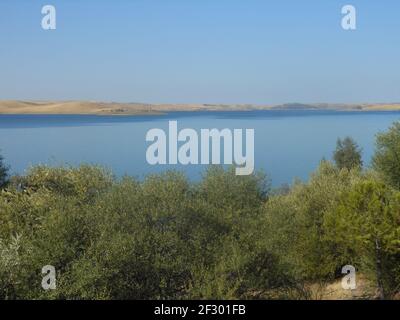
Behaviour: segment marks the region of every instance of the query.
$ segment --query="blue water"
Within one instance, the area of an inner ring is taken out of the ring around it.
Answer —
[[[322,158],[331,159],[337,137],[352,136],[363,149],[363,161],[368,165],[374,150],[375,133],[387,130],[391,123],[400,119],[400,112],[342,112],[320,111],[252,111],[250,112],[179,112],[156,116],[109,116],[63,115],[0,115],[0,145],[1,153],[11,167],[13,173],[23,173],[30,166],[37,164],[47,164],[54,165],[88,163],[100,164],[109,168],[118,176],[127,174],[142,178],[147,174],[172,169],[184,170],[190,178],[197,180],[205,169],[205,165],[194,165],[184,166],[180,165],[152,166],[146,163],[146,150],[149,144],[144,140],[148,129],[161,128],[168,132],[168,120],[178,120],[178,129],[191,128],[198,130],[208,128],[255,129],[255,170],[262,170],[268,174],[274,186],[292,182],[295,177],[305,180],[316,167]]]

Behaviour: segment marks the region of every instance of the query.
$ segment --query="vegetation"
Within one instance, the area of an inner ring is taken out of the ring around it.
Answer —
[[[338,138],[336,149],[333,158],[337,167],[340,169],[347,168],[345,169],[361,168],[363,164],[361,154],[361,150],[355,141],[351,137],[347,137],[342,140]]]
[[[391,184],[394,188],[400,189],[400,122],[396,122],[390,127],[389,131],[385,133],[381,133],[377,135],[376,144],[376,152],[373,158],[373,166],[376,171],[380,172],[383,177],[387,183]]]
[[[52,168],[44,166],[33,167],[23,176],[15,176],[0,194],[0,299],[213,299],[306,299],[313,298],[312,285],[330,283],[342,277],[341,270],[344,265],[352,265],[370,281],[376,284],[377,292],[368,298],[392,298],[400,291],[400,193],[395,174],[386,168],[396,168],[395,152],[400,136],[400,125],[395,124],[387,133],[378,136],[378,147],[374,159],[374,169],[361,169],[354,152],[359,150],[351,139],[338,144],[339,156],[336,165],[324,160],[306,183],[296,181],[289,187],[272,190],[267,177],[262,172],[249,176],[236,176],[233,169],[225,170],[219,167],[210,167],[200,182],[191,184],[181,173],[173,172],[149,176],[142,182],[129,177],[117,179],[105,169],[93,166]],[[45,264],[54,266],[57,272],[57,289],[45,291],[41,288],[42,268]]]
[[[350,250],[358,255],[359,264],[366,264],[373,273],[372,275],[376,280],[379,298],[385,298],[385,291],[397,289],[398,283],[392,281],[391,275],[396,275],[396,270],[392,270],[393,267],[398,268],[390,261],[395,261],[399,262],[398,255],[400,252],[400,193],[392,190],[380,181],[375,181],[371,179],[366,179],[355,184],[350,192],[342,195],[338,205],[327,217],[325,230],[332,236],[333,241]]]
[[[0,153],[0,189],[5,187],[7,185],[8,181],[8,173],[9,167],[4,164],[4,160]]]

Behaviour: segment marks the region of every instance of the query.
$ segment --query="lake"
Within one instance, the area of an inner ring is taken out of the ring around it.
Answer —
[[[30,166],[37,164],[59,165],[66,164],[75,165],[83,162],[99,164],[109,168],[118,176],[127,174],[142,178],[147,174],[160,172],[170,169],[183,170],[191,179],[198,180],[206,166],[202,165],[177,165],[151,166],[146,161],[146,149],[151,144],[145,141],[146,132],[153,128],[160,128],[168,132],[168,121],[177,120],[179,129],[190,128],[197,129],[255,129],[255,170],[262,170],[268,174],[274,186],[292,182],[295,177],[305,180],[316,167],[322,158],[331,159],[338,137],[352,136],[362,148],[364,162],[368,165],[374,150],[375,135],[379,132],[387,130],[391,123],[400,119],[400,112],[346,112],[324,111],[267,111],[228,112],[177,112],[154,116],[104,116],[82,115],[0,115],[0,150],[6,161],[11,167],[13,173],[22,173]]]

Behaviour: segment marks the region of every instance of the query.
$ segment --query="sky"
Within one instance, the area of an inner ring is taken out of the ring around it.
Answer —
[[[400,102],[400,1],[392,0],[185,0],[0,0],[0,100],[81,100],[160,103],[225,103],[274,104],[294,102],[311,103],[321,102],[348,103]],[[341,28],[342,6],[352,4],[357,9],[357,30],[346,31]],[[48,4],[56,7],[57,30],[42,30],[42,7]]]

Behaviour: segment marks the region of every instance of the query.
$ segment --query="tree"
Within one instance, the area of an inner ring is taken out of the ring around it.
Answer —
[[[3,158],[0,153],[0,189],[5,187],[8,183],[8,173],[9,167],[4,164],[3,159],[5,158]]]
[[[400,122],[396,122],[389,128],[388,132],[378,134],[376,140],[376,150],[374,155],[372,161],[373,168],[381,174],[387,182],[391,184],[394,188],[400,189]]]
[[[348,261],[347,257],[338,257],[335,244],[325,238],[325,232],[323,225],[325,214],[337,206],[342,192],[348,192],[354,183],[361,179],[359,170],[339,170],[329,161],[322,161],[316,172],[313,173],[307,183],[298,183],[293,185],[288,195],[271,198],[266,205],[266,209],[268,217],[266,223],[270,225],[271,235],[269,240],[273,240],[270,246],[274,248],[281,247],[278,254],[282,259],[295,264],[292,268],[297,274],[296,276],[307,280],[320,283],[333,280],[337,271],[342,265],[343,260]]]
[[[337,144],[336,149],[333,156],[336,166],[340,169],[346,168],[350,170],[357,167],[361,168],[363,164],[361,155],[362,151],[355,141],[351,137],[347,137],[342,140],[340,138],[337,140]]]
[[[339,204],[325,216],[324,222],[324,226],[326,237],[329,238],[339,246],[353,252],[358,258],[358,262],[365,266],[365,271],[372,270],[374,274],[378,291],[378,298],[383,299],[387,298],[388,289],[393,289],[393,270],[391,261],[397,257],[400,252],[399,242],[400,226],[400,194],[392,189],[382,182],[370,179],[368,179],[355,185],[350,192],[343,193]]]

